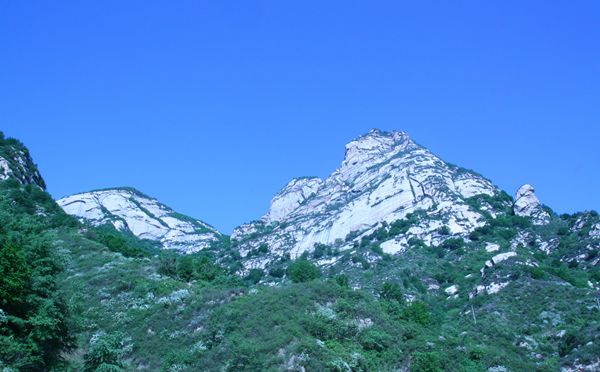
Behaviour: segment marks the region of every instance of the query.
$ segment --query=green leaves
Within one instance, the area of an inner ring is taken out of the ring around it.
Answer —
[[[23,250],[17,248],[11,243],[0,244],[0,305],[6,309],[14,308],[24,301],[24,296],[28,291],[31,271]]]
[[[288,275],[293,282],[298,283],[308,282],[309,281],[320,278],[321,274],[320,269],[306,259],[301,258],[296,261],[292,263],[288,266]]]

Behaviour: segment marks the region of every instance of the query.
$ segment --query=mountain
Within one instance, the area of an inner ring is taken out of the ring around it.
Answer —
[[[60,207],[43,189],[42,179],[23,145],[11,138],[0,142],[0,154],[11,162],[0,185],[0,371],[108,371],[131,370],[198,371],[210,370],[337,371],[597,371],[600,367],[600,216],[595,211],[558,215],[539,201],[532,186],[524,184],[513,199],[480,175],[444,162],[402,133],[373,131],[348,144],[344,164],[327,179],[305,178],[294,180],[274,197],[270,210],[259,221],[240,227],[231,241],[203,223],[177,214],[156,200],[130,188],[99,190],[60,199]]]
[[[13,179],[24,185],[32,184],[42,189],[47,188],[44,181],[32,159],[28,150],[20,141],[12,138],[5,138],[3,133],[0,131],[0,180]]]
[[[184,253],[194,253],[206,248],[217,242],[223,238],[222,234],[206,223],[175,212],[170,208],[156,200],[132,188],[114,188],[83,193],[69,196],[56,201],[67,213],[95,226],[111,224],[119,231],[126,231],[141,239],[146,239],[159,242],[164,249],[175,250]]]
[[[267,262],[288,254],[293,258],[313,251],[316,245],[334,246],[342,251],[350,249],[364,237],[382,227],[387,228],[396,221],[412,216],[419,218],[419,223],[412,226],[401,236],[382,243],[381,247],[385,253],[395,254],[406,249],[411,238],[418,238],[429,244],[438,245],[450,235],[465,236],[486,223],[484,214],[497,213],[489,203],[481,208],[473,208],[474,199],[496,200],[503,207],[511,207],[513,200],[481,175],[445,162],[425,148],[417,144],[403,132],[385,132],[374,130],[346,145],[345,158],[340,168],[324,180],[315,177],[294,179],[273,198],[270,209],[260,220],[237,228],[232,235],[243,256],[262,245],[268,245],[271,257],[267,260],[256,258],[251,266],[264,266]],[[523,209],[523,214],[531,211]]]

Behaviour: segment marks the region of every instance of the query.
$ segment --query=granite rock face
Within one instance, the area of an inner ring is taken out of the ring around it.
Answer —
[[[521,187],[517,192],[515,199],[514,210],[515,214],[519,216],[532,218],[533,223],[537,225],[543,225],[549,223],[551,218],[550,214],[544,210],[537,196],[536,196],[534,187],[527,184]]]
[[[81,220],[97,226],[111,223],[118,230],[130,232],[138,238],[160,242],[163,248],[174,250],[184,253],[193,253],[208,247],[221,238],[221,234],[206,223],[177,213],[155,199],[147,196],[134,189],[122,188],[96,191],[73,195],[56,201],[67,213],[77,217]]]
[[[42,189],[47,188],[42,177],[33,161],[29,151],[19,141],[12,139],[5,139],[0,131],[0,182],[9,179],[13,179],[24,185],[32,184]]]
[[[316,244],[334,245],[347,250],[362,236],[397,220],[404,219],[412,213],[423,211],[426,216],[401,237],[382,244],[382,248],[388,253],[402,252],[412,236],[434,245],[439,244],[448,235],[465,236],[485,223],[482,214],[471,207],[468,202],[469,198],[482,195],[497,196],[501,191],[485,178],[471,171],[460,168],[445,162],[401,132],[385,132],[374,130],[346,145],[345,157],[340,167],[325,180],[314,178],[297,179],[292,181],[274,197],[269,211],[259,220],[236,229],[232,236],[243,256],[260,245],[267,244],[271,256],[250,265],[262,267],[270,260],[289,254],[293,258],[313,250]],[[439,234],[441,228],[447,229],[446,234]],[[348,239],[349,234],[356,234],[354,238]]]

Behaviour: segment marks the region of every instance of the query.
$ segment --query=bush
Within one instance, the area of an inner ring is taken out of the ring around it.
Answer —
[[[327,250],[327,246],[320,244],[316,243],[318,244],[315,244],[314,249],[312,256],[315,259],[319,259],[326,255]]]
[[[187,282],[195,280],[200,280],[210,282],[214,282],[217,278],[226,276],[226,270],[216,264],[207,256],[203,254],[199,255],[190,255],[182,256],[169,251],[161,252],[159,260],[158,273],[169,276],[175,279],[182,280]]]
[[[349,278],[345,275],[342,274],[335,276],[334,281],[340,286],[345,288],[349,288]]]
[[[421,325],[426,325],[430,324],[430,315],[427,306],[424,302],[420,301],[416,301],[407,306],[403,313],[403,317],[407,320]]]
[[[465,247],[465,241],[461,238],[450,238],[445,240],[442,244],[442,248],[453,251],[456,251]]]
[[[412,362],[410,368],[410,372],[439,372],[443,371],[443,369],[440,355],[434,352],[424,353],[419,353],[421,352],[413,354]]]
[[[362,334],[360,338],[360,342],[364,350],[371,351],[381,352],[387,349],[390,345],[392,341],[390,335],[380,330],[374,329],[369,329]]]
[[[404,300],[403,292],[399,284],[392,282],[385,282],[379,292],[380,297],[385,300],[396,301],[402,303]]]
[[[90,227],[87,233],[87,237],[104,245],[110,250],[114,252],[121,253],[124,257],[140,258],[149,256],[149,248],[156,247],[154,243],[147,241],[143,241],[130,234],[118,231],[110,224],[109,224],[98,227]]]
[[[285,269],[283,268],[274,268],[269,271],[269,276],[276,278],[282,278],[285,274]]]
[[[546,276],[545,272],[541,268],[537,267],[531,269],[531,274],[533,279],[540,280],[545,278]]]
[[[288,267],[288,275],[293,282],[298,283],[306,282],[320,278],[321,273],[318,267],[317,267],[309,261],[301,258],[292,263]]]
[[[84,361],[85,371],[95,371],[100,370],[105,371],[122,370],[123,364],[122,359],[129,350],[124,341],[125,337],[122,333],[109,334],[97,333],[92,338],[90,342],[90,346],[88,351],[84,357]]]
[[[246,278],[246,280],[250,281],[251,283],[255,284],[259,283],[262,278],[263,278],[264,274],[263,270],[256,268],[255,269],[251,269],[249,273]]]

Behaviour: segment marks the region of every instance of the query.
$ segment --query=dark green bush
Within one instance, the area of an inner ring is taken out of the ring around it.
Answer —
[[[430,352],[424,353],[420,352],[414,354],[412,360],[410,368],[410,372],[439,372],[443,371],[442,359],[438,353],[434,352]]]
[[[400,303],[404,303],[404,295],[401,287],[399,284],[392,282],[385,282],[379,292],[380,297],[383,299],[396,301]]]
[[[321,273],[318,267],[317,267],[309,261],[301,258],[295,261],[288,266],[288,275],[291,280],[296,283],[308,282],[312,280],[317,279],[321,276]]]
[[[264,275],[264,271],[261,269],[256,268],[250,270],[248,275],[246,276],[246,280],[250,281],[252,284],[256,284],[260,282]]]

